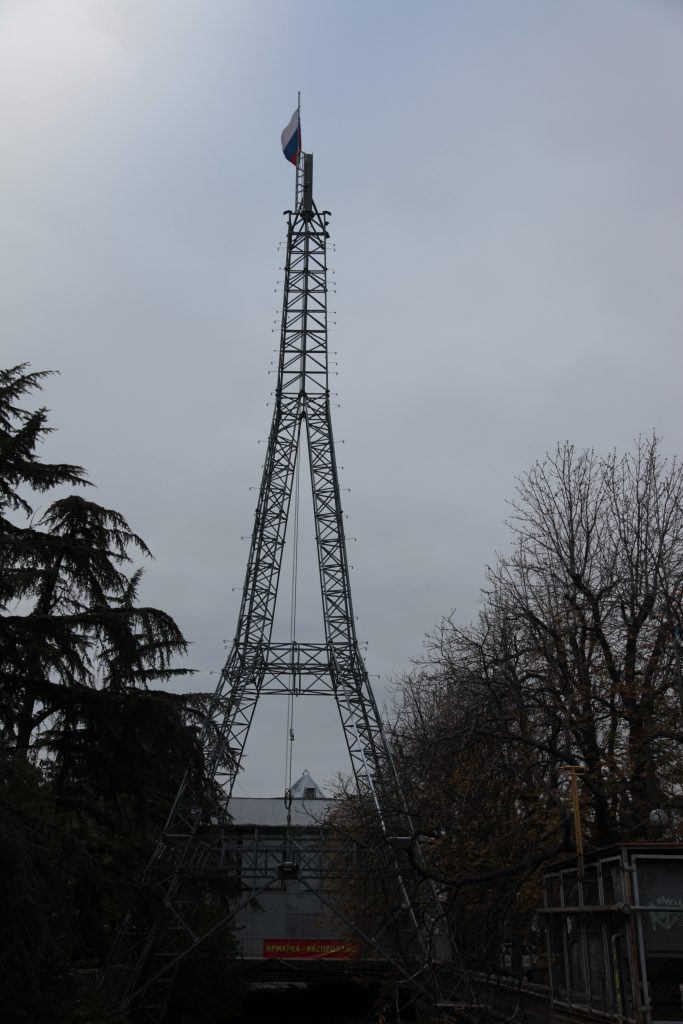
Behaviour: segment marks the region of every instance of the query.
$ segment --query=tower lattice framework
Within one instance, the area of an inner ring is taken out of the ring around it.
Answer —
[[[287,243],[277,380],[273,413],[234,642],[209,707],[202,733],[205,775],[188,768],[143,881],[143,889],[151,895],[125,921],[112,950],[103,983],[133,1020],[153,1024],[162,1021],[177,963],[260,893],[251,890],[244,900],[232,890],[222,920],[204,929],[199,912],[207,881],[223,880],[229,893],[235,867],[230,847],[228,807],[259,698],[268,693],[330,695],[336,702],[359,794],[374,805],[379,834],[384,838],[385,867],[393,873],[403,931],[412,933],[412,957],[427,961],[431,953],[423,915],[417,910],[415,892],[405,881],[411,862],[422,859],[411,816],[395,769],[357,639],[331,417],[328,361],[327,254],[329,211],[317,209],[312,192],[312,155],[301,154],[297,168],[296,210],[287,212]],[[306,446],[308,453],[325,636],[316,642],[272,642],[273,626],[296,464]],[[296,874],[307,888],[318,888],[317,882],[307,878],[305,850]],[[427,887],[428,920],[434,921],[440,909],[433,891]],[[208,775],[218,784],[210,793],[202,780]],[[326,859],[327,871],[336,871],[333,851]],[[379,939],[361,932],[364,938],[380,949]],[[345,854],[338,848],[337,864],[345,863]]]

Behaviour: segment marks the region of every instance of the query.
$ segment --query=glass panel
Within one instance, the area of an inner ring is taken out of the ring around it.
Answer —
[[[619,977],[621,985],[621,994],[624,1016],[633,1019],[635,1015],[633,996],[633,980],[631,970],[631,963],[628,951],[628,944],[626,926],[623,926],[621,940],[618,946],[618,955]]]
[[[558,875],[552,875],[546,879],[546,885],[547,905],[550,907],[558,907],[561,905],[560,896],[560,880]]]
[[[586,934],[590,988],[590,1000],[592,1008],[610,1013],[612,1005],[611,989],[609,981],[610,966],[606,954],[602,924],[593,919],[586,924]]]
[[[583,905],[594,906],[600,903],[599,897],[597,867],[596,865],[592,865],[585,868],[583,887]]]
[[[579,905],[578,882],[576,871],[568,871],[562,873],[562,881],[564,900],[564,905],[574,907]]]
[[[611,860],[602,863],[603,901],[606,905],[612,905],[623,902],[623,881],[620,861]]]
[[[640,906],[650,906],[656,909],[641,914],[641,920],[645,949],[648,954],[680,954],[683,949],[683,858],[672,858],[658,857],[646,858],[636,857],[639,900]]]
[[[550,962],[551,982],[554,999],[564,1002],[568,1002],[568,995],[565,956],[565,945],[564,941],[565,935],[564,921],[560,915],[553,915],[550,919],[548,927]]]
[[[683,957],[648,957],[645,959],[652,1021],[683,1021]]]
[[[585,937],[583,925],[578,915],[568,915],[566,919],[567,946],[569,973],[570,1003],[585,1005],[588,1001],[585,971]]]

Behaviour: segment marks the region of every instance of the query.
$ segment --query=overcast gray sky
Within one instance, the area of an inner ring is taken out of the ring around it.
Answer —
[[[629,448],[635,436],[657,429],[669,454],[681,449],[683,210],[683,5],[675,0],[424,0],[419,4],[402,0],[0,0],[0,180],[0,312],[5,363],[61,370],[44,392],[56,429],[45,455],[85,464],[98,487],[96,500],[121,510],[157,556],[147,569],[144,600],[171,611],[193,644],[189,662],[201,670],[195,685],[213,688],[235,626],[252,522],[272,390],[284,217],[293,197],[293,170],[281,155],[279,137],[301,93],[304,148],[315,153],[315,199],[333,212],[331,265],[337,275],[331,346],[339,355],[335,437],[345,440],[341,461],[356,613],[379,703],[387,699],[387,682],[421,653],[424,635],[452,608],[463,622],[476,616],[484,565],[509,543],[504,521],[516,476],[563,439],[601,451]],[[308,768],[320,784],[349,767],[331,702],[297,701],[295,772]],[[258,710],[240,793],[279,794],[284,786],[285,708],[273,698]],[[311,557],[302,565],[301,639],[319,639]],[[303,515],[301,545],[313,554],[312,522]]]

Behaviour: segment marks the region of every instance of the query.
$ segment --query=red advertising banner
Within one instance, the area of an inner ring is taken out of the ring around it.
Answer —
[[[321,958],[350,959],[358,957],[359,951],[357,943],[336,939],[310,939],[272,938],[263,940],[263,958],[299,959],[314,959]]]

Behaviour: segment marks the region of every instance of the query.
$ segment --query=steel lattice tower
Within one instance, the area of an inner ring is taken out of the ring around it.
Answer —
[[[410,844],[413,860],[420,855],[414,828],[383,731],[383,727],[356,636],[331,416],[328,363],[327,254],[329,211],[319,210],[312,197],[313,155],[301,153],[297,167],[296,210],[288,212],[286,260],[275,402],[234,642],[209,709],[202,733],[206,769],[219,785],[222,796],[207,793],[197,774],[188,769],[142,884],[153,894],[145,909],[130,913],[114,945],[103,983],[134,1020],[156,1024],[162,1019],[177,963],[220,925],[214,925],[204,934],[195,921],[205,879],[230,876],[231,865],[224,841],[217,839],[216,824],[229,824],[226,805],[233,789],[258,700],[266,693],[327,694],[336,701],[359,793],[374,803],[383,839],[401,840],[384,845],[401,901],[401,914],[413,933],[415,956],[429,959],[429,941],[404,880],[410,864],[396,849]],[[296,463],[305,445],[308,451],[325,636],[316,642],[271,642],[273,623]],[[431,920],[438,914],[438,902],[431,891]],[[234,902],[223,923],[236,913]]]

